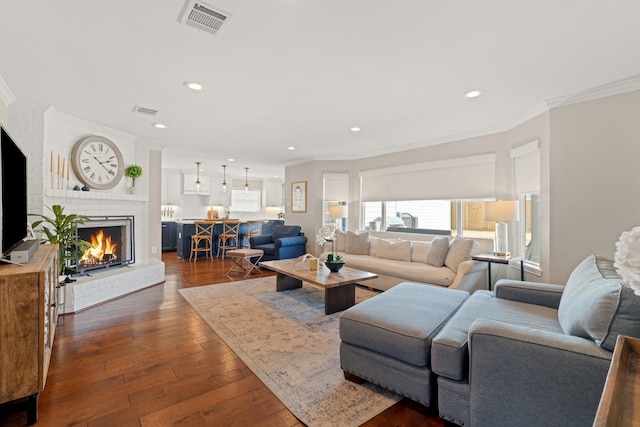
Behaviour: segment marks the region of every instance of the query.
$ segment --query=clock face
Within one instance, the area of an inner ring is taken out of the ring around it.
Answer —
[[[124,166],[122,155],[116,145],[110,140],[106,138],[98,136],[88,136],[77,141],[72,150],[71,161],[74,172],[80,181],[92,188],[102,190],[111,188],[118,184],[123,176]]]

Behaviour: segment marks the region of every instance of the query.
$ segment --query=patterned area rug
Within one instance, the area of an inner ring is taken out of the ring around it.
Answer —
[[[281,292],[275,292],[275,276],[178,290],[211,327],[297,418],[309,426],[358,426],[400,400],[400,396],[368,383],[358,385],[345,380],[339,365],[339,346],[338,321],[340,313],[324,315],[324,294],[322,290],[306,285],[299,289]],[[356,302],[374,296],[375,292],[356,287]]]

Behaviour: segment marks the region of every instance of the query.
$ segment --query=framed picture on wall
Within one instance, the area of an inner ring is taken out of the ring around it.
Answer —
[[[307,211],[307,181],[299,181],[297,182],[292,182],[291,186],[291,211],[294,213],[303,213]]]

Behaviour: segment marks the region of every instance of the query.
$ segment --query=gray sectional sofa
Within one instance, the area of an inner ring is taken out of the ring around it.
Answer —
[[[341,364],[347,379],[358,381],[366,380],[380,384],[427,406],[437,404],[440,417],[462,426],[589,426],[593,423],[618,334],[640,338],[640,297],[617,276],[611,260],[591,255],[577,266],[564,286],[560,285],[504,280],[497,282],[494,292],[480,290],[471,295],[461,291],[441,290],[405,283],[345,311],[340,318]]]
[[[349,231],[345,233],[338,233],[337,244],[337,251],[349,267],[376,273],[378,278],[367,281],[366,286],[380,290],[387,290],[399,283],[407,281],[424,284],[463,290],[472,293],[479,289],[488,289],[487,272],[487,263],[470,259],[473,254],[491,252],[493,248],[493,239],[466,239],[435,235],[413,235],[409,237],[406,233],[366,232],[356,233]]]

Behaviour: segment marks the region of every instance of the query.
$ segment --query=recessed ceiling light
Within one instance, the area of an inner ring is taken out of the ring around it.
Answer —
[[[160,129],[165,129],[166,127],[167,126],[161,123],[153,123],[152,126],[153,126]]]
[[[289,145],[288,150],[291,150],[292,151],[296,149],[294,146],[290,146]]]
[[[197,82],[195,82],[187,81],[183,83],[184,86],[191,90],[196,91],[200,91],[204,89],[204,86],[201,84]]]
[[[352,127],[351,126],[350,131],[354,132],[358,132],[361,131],[361,128],[357,126],[353,126],[355,127]]]
[[[469,99],[477,98],[477,97],[481,96],[484,92],[483,90],[479,89],[472,89],[474,90],[470,90],[464,93],[464,96]]]
[[[227,161],[231,162],[235,162],[236,160],[233,158],[228,158]]]

